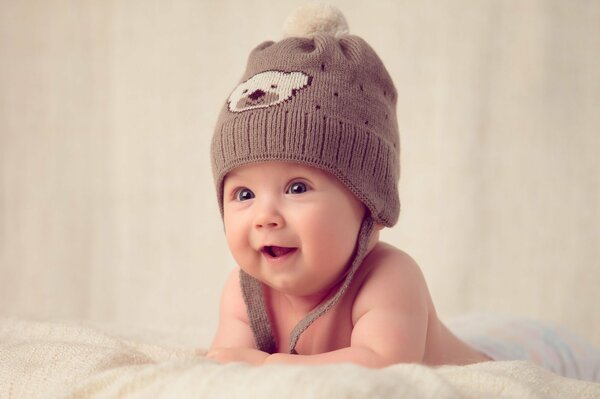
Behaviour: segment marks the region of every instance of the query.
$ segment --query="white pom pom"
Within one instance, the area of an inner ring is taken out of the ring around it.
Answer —
[[[339,9],[330,5],[318,4],[308,4],[299,8],[289,16],[284,25],[283,29],[284,37],[304,37],[309,38],[319,34],[330,34],[337,37],[349,33],[348,25],[345,18]]]

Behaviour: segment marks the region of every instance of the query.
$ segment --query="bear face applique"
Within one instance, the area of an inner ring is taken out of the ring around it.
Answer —
[[[302,72],[286,72],[270,70],[258,73],[236,87],[228,99],[228,107],[231,112],[241,112],[252,109],[270,107],[281,103],[294,97],[298,91],[307,87],[311,84],[312,77]]]

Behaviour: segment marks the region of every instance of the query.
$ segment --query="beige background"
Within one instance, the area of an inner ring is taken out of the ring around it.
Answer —
[[[284,19],[302,1],[148,1],[144,0],[68,1],[0,0],[0,315],[53,320],[80,320],[180,334],[199,346],[208,346],[216,323],[220,286],[233,263],[227,252],[210,173],[209,141],[218,110],[242,73],[248,52],[262,40],[279,38]],[[362,36],[378,51],[397,84],[402,142],[402,213],[398,227],[385,232],[384,239],[410,252],[423,268],[439,311],[445,319],[470,311],[494,311],[559,321],[600,343],[600,231],[600,1],[513,0],[391,1],[331,1],[342,8],[353,32]]]

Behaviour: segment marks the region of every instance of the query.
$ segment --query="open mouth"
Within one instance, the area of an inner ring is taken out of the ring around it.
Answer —
[[[290,247],[270,246],[265,246],[261,248],[261,252],[270,258],[279,258],[289,254],[295,251],[296,251],[297,248]]]

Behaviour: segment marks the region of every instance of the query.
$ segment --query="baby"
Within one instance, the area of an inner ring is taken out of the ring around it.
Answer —
[[[317,364],[351,362],[370,367],[383,367],[404,361],[430,365],[465,364],[503,358],[484,344],[477,348],[456,337],[439,319],[420,268],[408,254],[379,240],[380,229],[393,226],[399,217],[399,137],[395,110],[397,92],[387,71],[373,49],[361,38],[348,34],[344,18],[335,8],[305,9],[292,17],[285,40],[263,43],[251,52],[242,82],[233,90],[218,120],[212,143],[213,171],[228,244],[238,267],[230,273],[223,291],[218,330],[207,356],[222,362]]]

